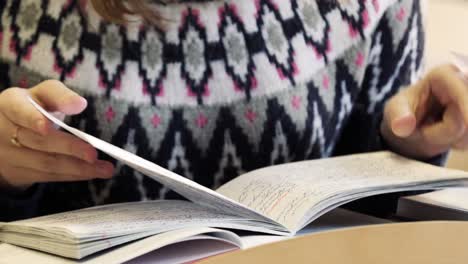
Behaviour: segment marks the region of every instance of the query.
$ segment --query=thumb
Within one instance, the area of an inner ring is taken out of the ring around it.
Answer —
[[[416,116],[412,108],[411,101],[409,97],[409,93],[401,92],[389,100],[385,108],[384,116],[384,120],[387,124],[393,134],[399,137],[405,138],[411,135],[414,131],[416,127],[417,123]]]
[[[39,101],[48,111],[57,111],[67,115],[72,115],[81,113],[85,109],[87,105],[86,99],[82,97],[68,88],[61,82],[54,80],[49,80],[41,83],[34,87],[30,90],[33,97]]]

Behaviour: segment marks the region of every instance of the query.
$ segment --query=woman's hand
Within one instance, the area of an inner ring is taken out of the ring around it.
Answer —
[[[113,165],[109,162],[97,160],[97,152],[93,147],[73,135],[54,129],[52,125],[27,99],[28,95],[49,111],[57,111],[67,115],[79,114],[88,106],[86,100],[64,86],[61,82],[50,80],[41,83],[30,89],[10,88],[0,93],[0,187],[25,188],[35,183],[42,182],[72,181],[111,177],[113,173]],[[20,144],[15,145],[14,139]]]
[[[407,89],[403,90],[390,99],[385,107],[384,118],[381,127],[381,133],[389,146],[395,151],[409,157],[421,159],[429,158],[454,148],[464,149],[468,147],[468,83],[455,66],[448,65],[436,68],[426,75],[424,79]]]

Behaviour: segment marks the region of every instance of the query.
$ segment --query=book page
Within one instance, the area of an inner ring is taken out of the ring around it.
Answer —
[[[38,251],[32,250],[17,246],[4,243],[0,243],[0,264],[23,263],[46,264],[74,264],[79,263],[72,260],[49,254]]]
[[[102,151],[114,158],[120,161],[126,165],[157,181],[190,200],[197,203],[215,208],[219,210],[233,214],[276,224],[271,220],[264,216],[210,189],[153,163],[125,150],[83,132],[79,130],[69,126],[49,113],[38,104],[31,98],[29,98],[30,102],[45,116],[51,121],[62,128],[92,145],[97,149]]]
[[[148,259],[150,264],[160,260],[181,259],[183,256],[185,261],[200,259],[201,257],[214,255],[231,250],[241,248],[241,242],[238,236],[231,232],[223,230],[203,227],[200,228],[190,228],[175,230],[152,236],[142,239],[136,242],[120,246],[96,255],[94,255],[82,260],[73,260],[53,255],[8,244],[0,243],[0,264],[6,263],[63,264],[79,263],[86,264],[96,264],[101,263],[112,264],[122,263],[137,258],[129,263],[142,263]],[[165,247],[175,248],[184,251],[182,254],[173,250],[167,250]],[[187,244],[181,243],[184,241],[193,241],[194,243]],[[151,255],[142,256],[152,251]],[[208,246],[200,247],[204,245]]]
[[[125,263],[132,264],[152,264],[156,263],[160,264],[187,263],[191,263],[205,258],[240,249],[242,247],[234,243],[229,239],[218,237],[216,233],[210,233],[209,236],[192,236],[177,243],[173,243],[157,250],[152,250],[146,254],[130,260]],[[109,263],[107,260],[99,258],[92,262],[95,263]],[[145,241],[145,242],[150,250],[153,246],[155,244],[150,241]],[[122,252],[122,256],[128,256],[127,252],[131,254],[129,248]],[[238,236],[237,238],[238,242],[240,243]],[[113,257],[109,255],[109,259]],[[138,248],[142,248],[139,245]]]
[[[215,227],[278,234],[285,233],[276,231],[267,224],[258,221],[254,221],[238,216],[228,215],[209,207],[205,207],[188,201],[172,200],[158,200],[152,201],[107,205],[51,215],[8,223],[2,226],[0,234],[0,241],[43,251],[66,257],[78,259],[114,246],[133,241],[141,238],[174,230],[188,228]]]
[[[151,201],[113,204],[62,213],[8,223],[2,226],[2,232],[24,232],[30,235],[40,235],[46,237],[53,238],[58,241],[73,243],[82,243],[92,241],[104,240],[119,236],[150,232],[157,233],[194,226],[218,226],[230,228],[244,228],[261,229],[261,225],[249,221],[242,217],[225,214],[212,208],[202,206],[188,201],[172,200],[157,200]]]
[[[340,208],[337,208],[321,216],[313,222],[302,229],[295,235],[298,236],[309,235],[313,233],[335,230],[366,225],[373,225],[378,224],[391,223],[390,220],[378,218],[344,209]],[[240,237],[245,249],[246,249],[293,238],[290,237],[267,235],[245,235]]]
[[[439,183],[444,180],[453,181],[467,181],[468,173],[434,166],[410,160],[389,152],[369,153],[318,160],[305,161],[275,166],[257,170],[243,175],[227,183],[219,188],[218,192],[263,214],[273,219],[294,231],[301,227],[310,210],[327,200],[344,195],[405,185],[412,186],[423,183]]]
[[[128,261],[126,264],[163,264],[186,263],[196,263],[210,257],[238,250],[240,249],[236,247],[218,240],[208,239],[202,239],[195,237],[194,239],[170,245],[158,250],[156,250],[145,255]]]
[[[112,263],[120,263],[130,261],[127,263],[161,263],[162,260],[169,259],[175,259],[185,257],[186,261],[199,259],[199,254],[212,255],[230,250],[242,248],[242,244],[239,237],[232,232],[218,229],[198,227],[200,228],[189,228],[171,231],[146,238],[133,243],[128,244],[85,260],[85,264]],[[180,243],[185,241],[192,241],[195,243]],[[213,246],[211,247],[201,247],[205,244]],[[171,263],[186,263],[181,261]],[[179,252],[173,250],[178,248]]]

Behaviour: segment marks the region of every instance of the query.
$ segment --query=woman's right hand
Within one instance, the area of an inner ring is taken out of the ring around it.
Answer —
[[[57,111],[66,115],[72,115],[80,113],[86,108],[87,104],[85,99],[72,91],[59,81],[49,80],[29,89],[15,88],[9,88],[0,93],[0,188],[24,189],[35,183],[44,182],[76,181],[97,178],[110,178],[113,174],[113,164],[107,161],[97,160],[97,151],[89,144],[70,134],[54,129],[52,123],[37,110],[28,100],[28,95],[48,111]],[[15,136],[19,146],[15,145],[12,140]]]

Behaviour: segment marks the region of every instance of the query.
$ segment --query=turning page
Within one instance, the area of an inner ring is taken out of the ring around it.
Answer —
[[[272,223],[275,224],[272,220],[252,210],[237,202],[225,197],[210,189],[175,173],[159,166],[134,154],[74,128],[69,126],[49,113],[38,104],[31,98],[29,98],[30,102],[45,116],[51,121],[62,128],[87,142],[96,148],[102,151],[132,168],[152,178],[183,196],[191,201],[218,209],[224,212]],[[286,231],[286,230],[278,225],[279,231]]]
[[[305,161],[274,166],[261,169],[244,174],[220,187],[217,191],[218,192],[267,216],[287,227],[290,231],[295,232],[320,215],[337,206],[355,199],[375,194],[396,191],[439,188],[441,187],[459,185],[466,182],[468,178],[468,173],[434,166],[404,158],[390,152],[379,152],[375,153],[361,154],[318,160]]]

